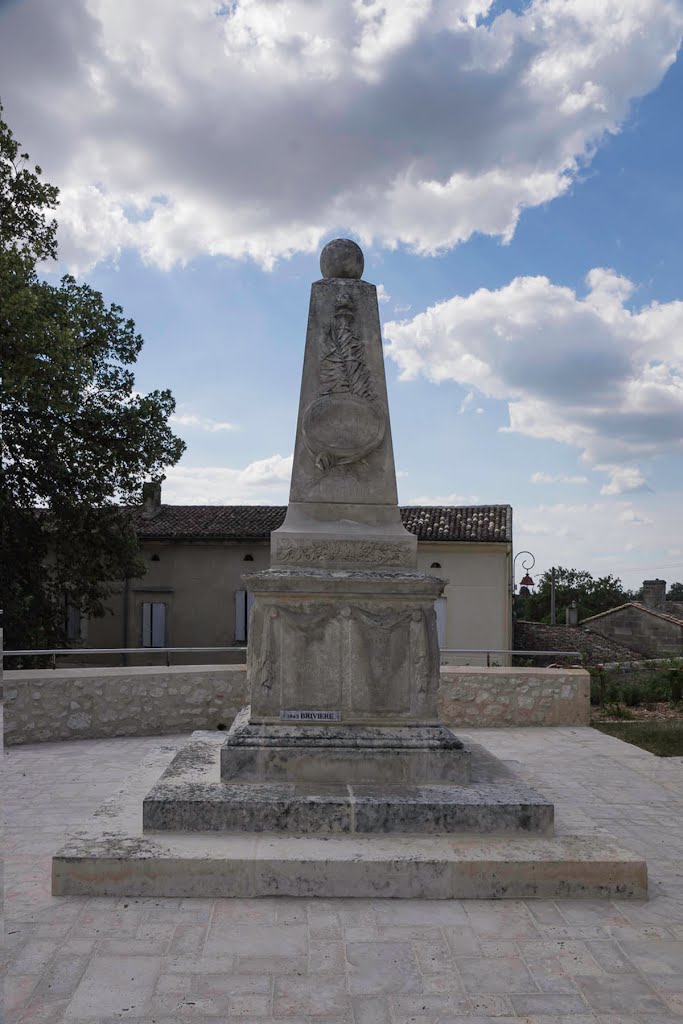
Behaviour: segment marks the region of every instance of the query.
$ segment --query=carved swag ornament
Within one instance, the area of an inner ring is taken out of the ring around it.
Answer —
[[[386,430],[386,418],[377,397],[371,373],[366,363],[364,346],[356,331],[353,298],[345,292],[338,299],[335,310],[321,342],[319,396],[305,410],[302,423],[304,443],[319,470],[326,471],[336,466],[350,465],[361,460],[381,444]]]
[[[388,638],[395,630],[409,628],[409,641],[406,650],[412,660],[412,675],[418,694],[425,695],[435,674],[439,654],[431,649],[429,624],[425,613],[421,609],[367,608],[356,605],[323,604],[312,607],[287,608],[271,606],[262,607],[253,620],[255,642],[250,650],[252,668],[256,670],[256,677],[263,688],[270,690],[276,681],[275,666],[278,660],[274,655],[278,620],[283,619],[287,627],[311,639],[321,639],[330,624],[339,619],[345,622],[353,621],[363,629],[363,638],[366,643],[379,649],[385,648]]]

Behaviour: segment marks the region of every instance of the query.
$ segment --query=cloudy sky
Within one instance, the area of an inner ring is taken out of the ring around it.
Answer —
[[[164,500],[179,503],[284,503],[287,498],[310,281],[319,278],[318,251],[329,238],[348,234],[365,248],[367,279],[379,285],[400,499],[404,504],[512,503],[516,548],[534,552],[537,572],[556,564],[618,575],[631,587],[650,576],[683,581],[683,193],[682,68],[676,57],[683,32],[683,0],[144,0],[5,0],[0,17],[1,97],[14,133],[62,194],[59,212],[61,264],[120,304],[145,336],[136,388],[170,387],[177,400],[176,428],[188,450],[164,483]]]

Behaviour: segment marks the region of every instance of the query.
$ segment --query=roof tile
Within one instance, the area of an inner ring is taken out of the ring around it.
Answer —
[[[214,540],[229,541],[268,540],[271,531],[283,525],[287,506],[238,505],[199,505],[187,506],[163,504],[152,518],[145,515],[141,507],[133,509],[135,527],[139,537],[148,540]],[[492,543],[510,543],[512,539],[512,508],[508,505],[489,505],[485,506],[407,506],[400,509],[404,526],[421,540],[440,541],[475,541]]]

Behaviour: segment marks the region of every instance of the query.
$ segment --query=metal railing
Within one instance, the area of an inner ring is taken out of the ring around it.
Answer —
[[[56,656],[71,656],[80,657],[84,655],[133,655],[165,654],[167,667],[171,665],[170,657],[171,653],[210,653],[239,652],[246,653],[247,648],[244,644],[240,646],[196,647],[147,647],[125,648],[68,648],[37,650],[11,650],[2,652],[2,658],[18,656],[25,657],[40,657],[51,656],[52,668],[56,668]]]
[[[171,666],[171,653],[246,653],[246,646],[241,646],[153,647],[117,648],[68,648],[37,650],[10,650],[1,652],[2,658],[15,657],[50,657],[52,668],[56,668],[56,656],[113,655],[166,655],[166,666]],[[541,651],[490,649],[440,649],[440,655],[486,655],[486,663],[489,668],[491,655],[504,655],[523,657],[575,658],[583,663],[583,654],[578,651]]]
[[[469,654],[486,655],[486,665],[490,668],[490,655],[507,655],[521,657],[552,657],[573,658],[577,659],[583,663],[583,656],[582,652],[576,651],[549,651],[486,649],[440,649],[440,654],[468,655]]]

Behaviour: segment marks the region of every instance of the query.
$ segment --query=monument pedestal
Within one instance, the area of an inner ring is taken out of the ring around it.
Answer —
[[[438,725],[436,702],[439,679],[439,659],[434,602],[443,590],[444,580],[415,571],[301,569],[272,569],[243,577],[245,584],[253,597],[247,667],[251,696],[251,722],[258,725],[288,722],[378,726]]]
[[[91,837],[80,836],[55,859],[54,891],[170,895],[427,896],[437,898],[480,896],[642,895],[646,885],[645,865],[636,858],[571,837],[554,841],[554,806],[483,751],[469,751],[438,719],[439,656],[435,608],[446,581],[416,571],[416,539],[403,528],[399,515],[376,289],[362,279],[363,255],[353,242],[339,239],[325,247],[321,259],[323,279],[312,286],[288,514],[282,527],[271,535],[271,570],[242,577],[254,599],[249,628],[248,673],[252,705],[239,715],[226,739],[199,732],[182,748],[143,800],[143,836],[137,835],[138,802],[132,815],[127,799],[101,819]]]

